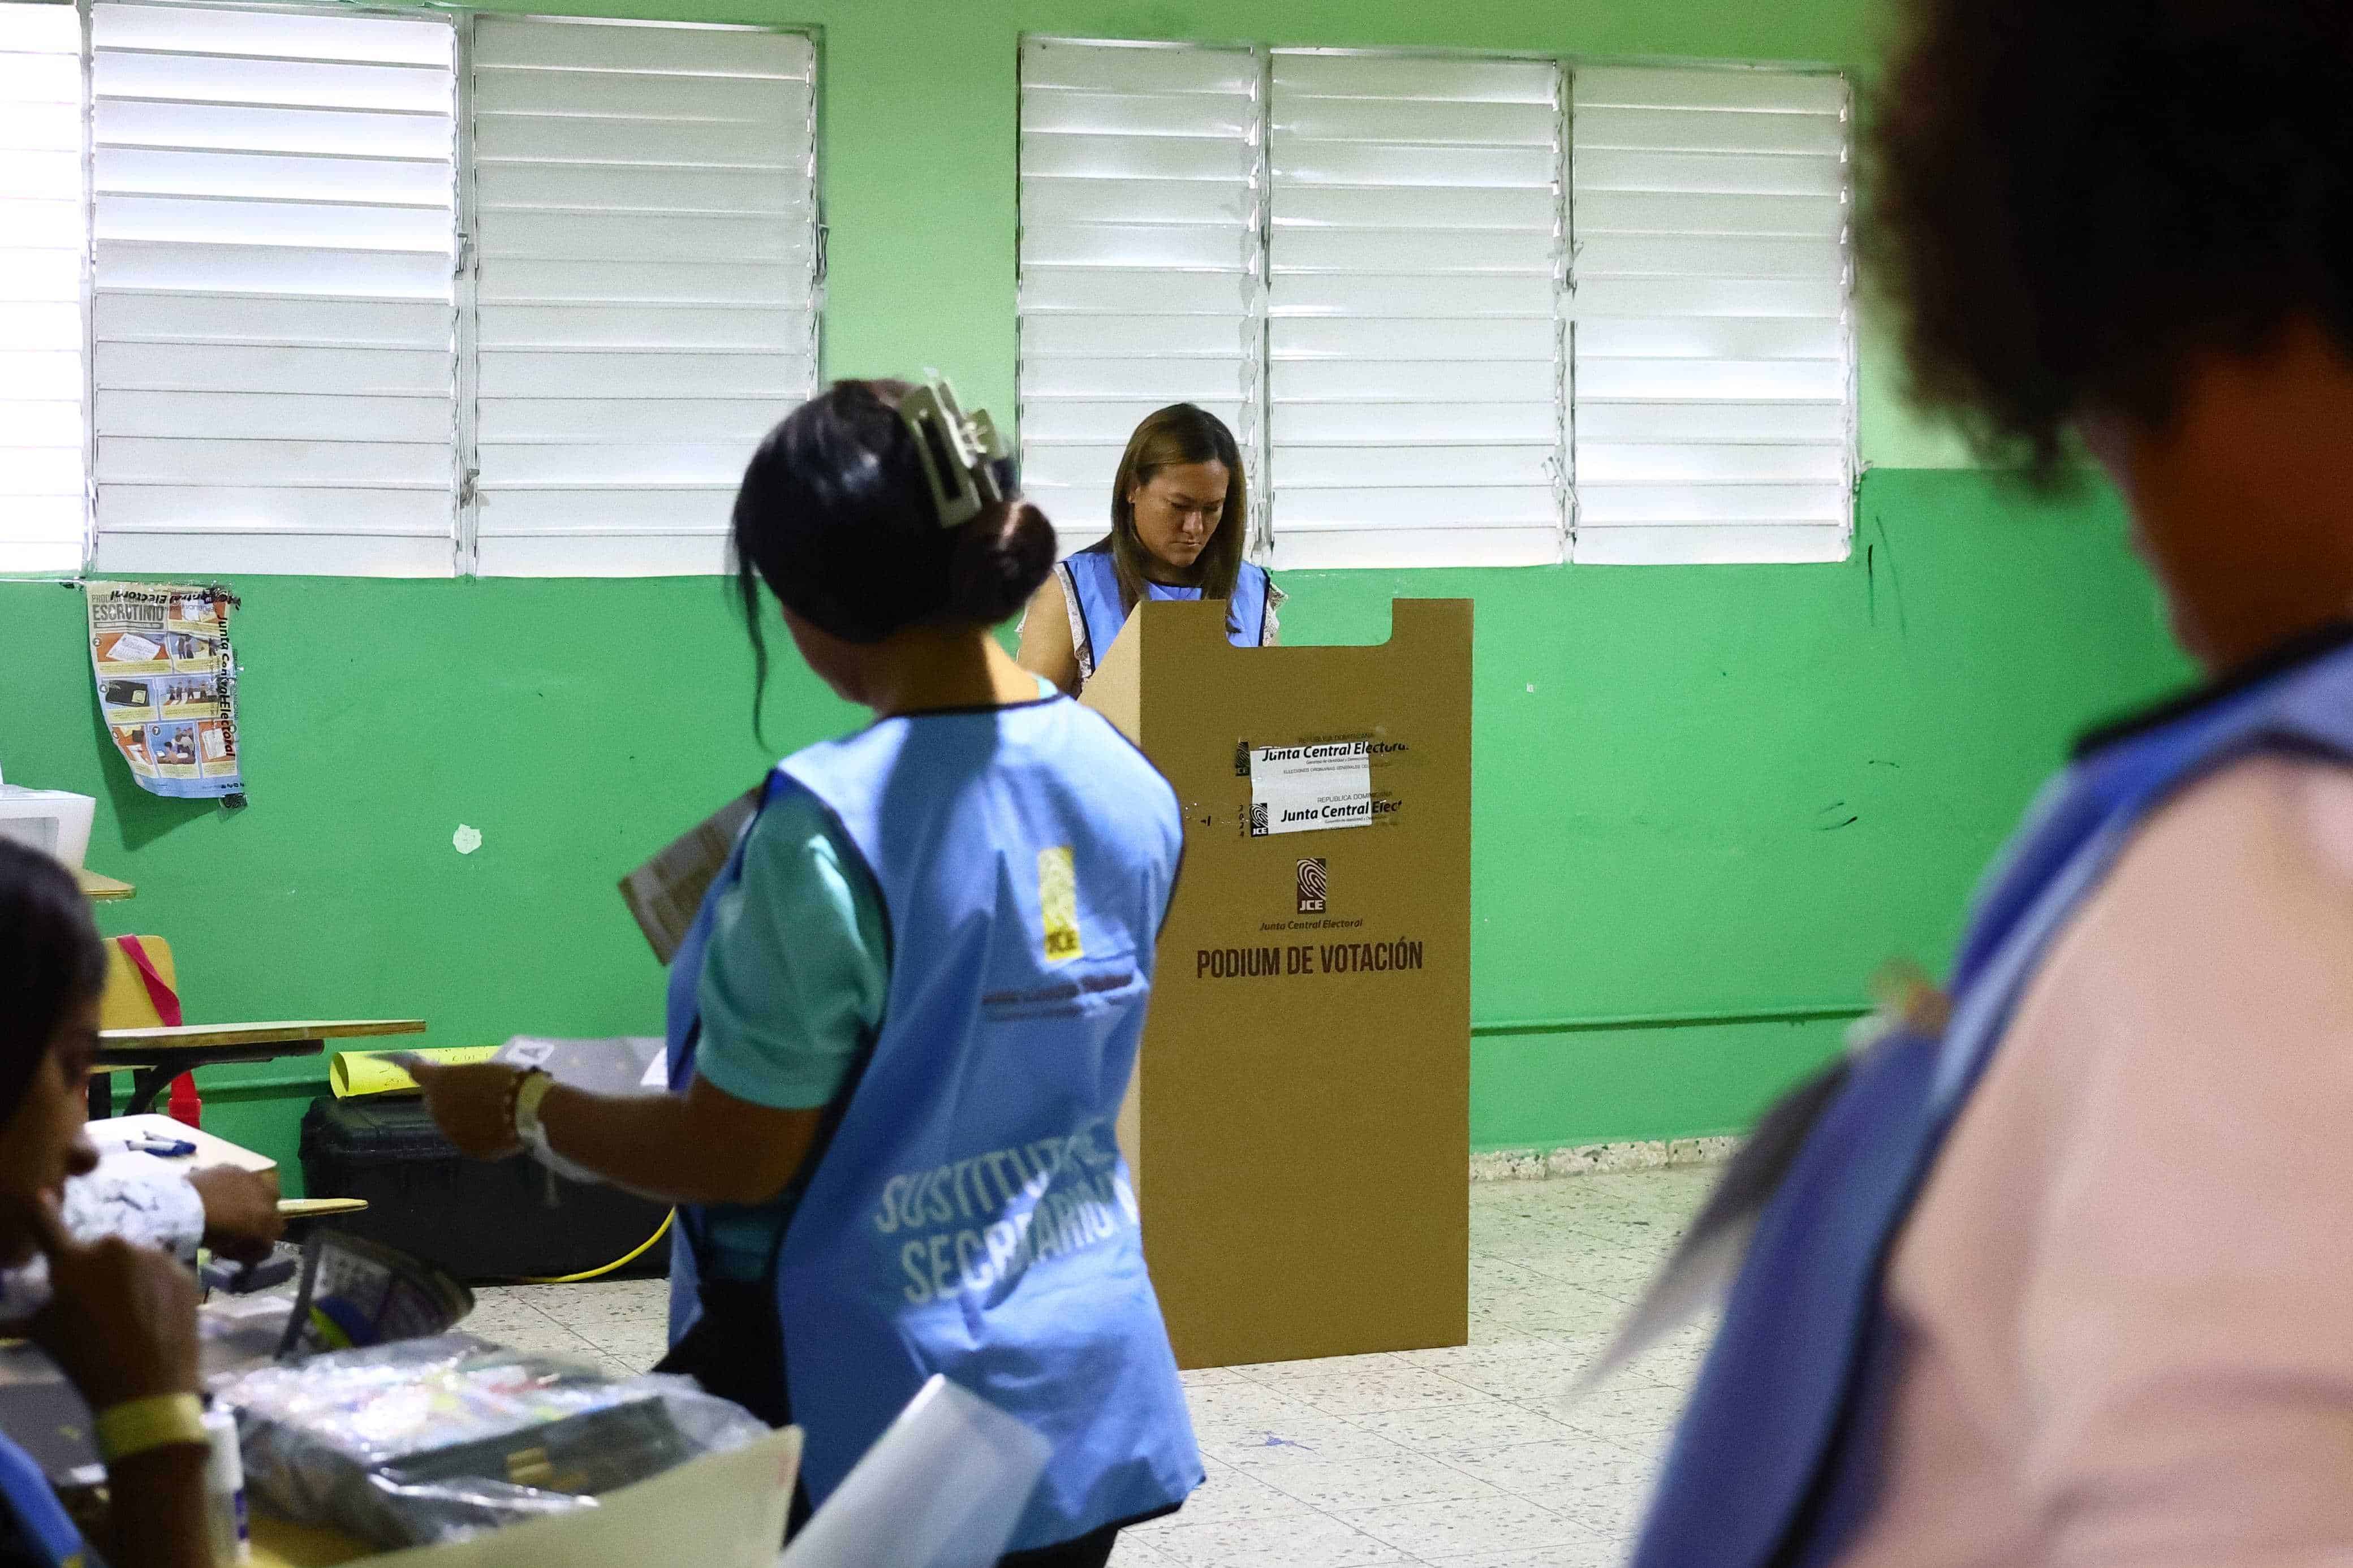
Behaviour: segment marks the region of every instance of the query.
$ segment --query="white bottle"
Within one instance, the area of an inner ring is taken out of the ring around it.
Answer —
[[[246,1491],[235,1418],[228,1410],[216,1405],[207,1409],[203,1419],[208,1440],[208,1459],[206,1471],[206,1498],[208,1534],[215,1563],[224,1568],[251,1560]]]

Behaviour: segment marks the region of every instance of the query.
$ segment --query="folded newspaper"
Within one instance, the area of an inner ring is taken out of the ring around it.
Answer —
[[[471,1311],[475,1300],[468,1289],[431,1265],[382,1244],[322,1227],[306,1240],[297,1295],[278,1349],[281,1360],[446,1333]]]
[[[733,801],[619,880],[620,894],[661,962],[668,966],[682,944],[710,886],[728,860],[737,838],[757,808],[761,791],[757,787]]]

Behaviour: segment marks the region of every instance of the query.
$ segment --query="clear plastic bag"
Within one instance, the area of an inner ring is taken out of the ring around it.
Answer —
[[[444,1334],[261,1368],[220,1388],[216,1397],[236,1409],[249,1496],[282,1518],[344,1531],[387,1549],[439,1542],[554,1512],[593,1506],[596,1495],[642,1480],[699,1455],[734,1448],[767,1434],[765,1426],[738,1406],[703,1393],[689,1380],[650,1374],[617,1382],[565,1357],[501,1349],[462,1334]]]

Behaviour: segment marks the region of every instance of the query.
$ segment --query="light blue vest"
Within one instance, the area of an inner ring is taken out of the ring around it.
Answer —
[[[817,1506],[934,1372],[1035,1427],[1055,1450],[1008,1552],[1051,1545],[1178,1504],[1204,1477],[1173,1355],[1145,1267],[1132,1183],[1113,1131],[1142,1036],[1158,931],[1172,894],[1183,830],[1173,789],[1103,718],[1060,698],[1015,707],[895,718],[786,759],[766,791],[805,790],[829,812],[868,863],[886,913],[892,955],[882,1027],[783,1237],[774,1278],[793,1417],[807,1432],[802,1474]],[[693,1074],[697,986],[717,894],[741,874],[742,842],[672,965],[669,1036],[670,1087],[682,1091]],[[686,1243],[673,1247],[672,1341],[693,1317],[700,1214],[682,1208]]]
[[[1952,978],[1952,1019],[1941,1039],[1898,1033],[1859,1058],[1763,1211],[1691,1402],[1681,1421],[1633,1560],[1634,1568],[1805,1568],[1833,1562],[1852,1541],[1877,1497],[1880,1423],[1897,1366],[1882,1293],[1882,1266],[1935,1158],[2052,942],[2112,867],[2143,820],[2182,788],[2250,753],[2277,750],[2353,763],[2353,648],[2341,630],[2326,650],[2234,687],[2090,751],[2048,785],[1980,898]]]
[[[1072,553],[1061,564],[1067,587],[1073,588],[1083,637],[1076,640],[1082,679],[1091,678],[1095,664],[1106,654],[1124,626],[1128,613],[1124,609],[1109,540]],[[1253,647],[1264,646],[1270,580],[1261,567],[1245,562],[1240,568],[1228,615],[1229,640],[1237,647]],[[1203,595],[1199,588],[1146,583],[1148,597],[1160,600],[1198,600]]]

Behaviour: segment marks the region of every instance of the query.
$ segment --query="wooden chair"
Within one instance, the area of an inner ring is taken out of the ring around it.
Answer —
[[[181,1016],[175,963],[168,942],[157,936],[109,938],[109,973],[100,1003],[100,1048],[89,1091],[90,1118],[100,1121],[114,1114],[110,1072],[132,1071],[133,1087],[124,1115],[149,1111],[160,1092],[176,1079],[203,1066],[322,1054],[326,1039],[417,1033],[425,1027],[419,1020],[300,1021],[185,1026]]]
[[[152,1029],[180,1025],[183,1021],[179,1005],[175,959],[168,941],[157,935],[106,938],[108,971],[100,1007],[100,1031]],[[135,1070],[127,1064],[100,1060],[90,1079],[90,1116],[95,1121],[113,1116],[111,1073]],[[133,957],[133,943],[153,975],[153,982]],[[133,1114],[148,1107],[133,1103]]]

